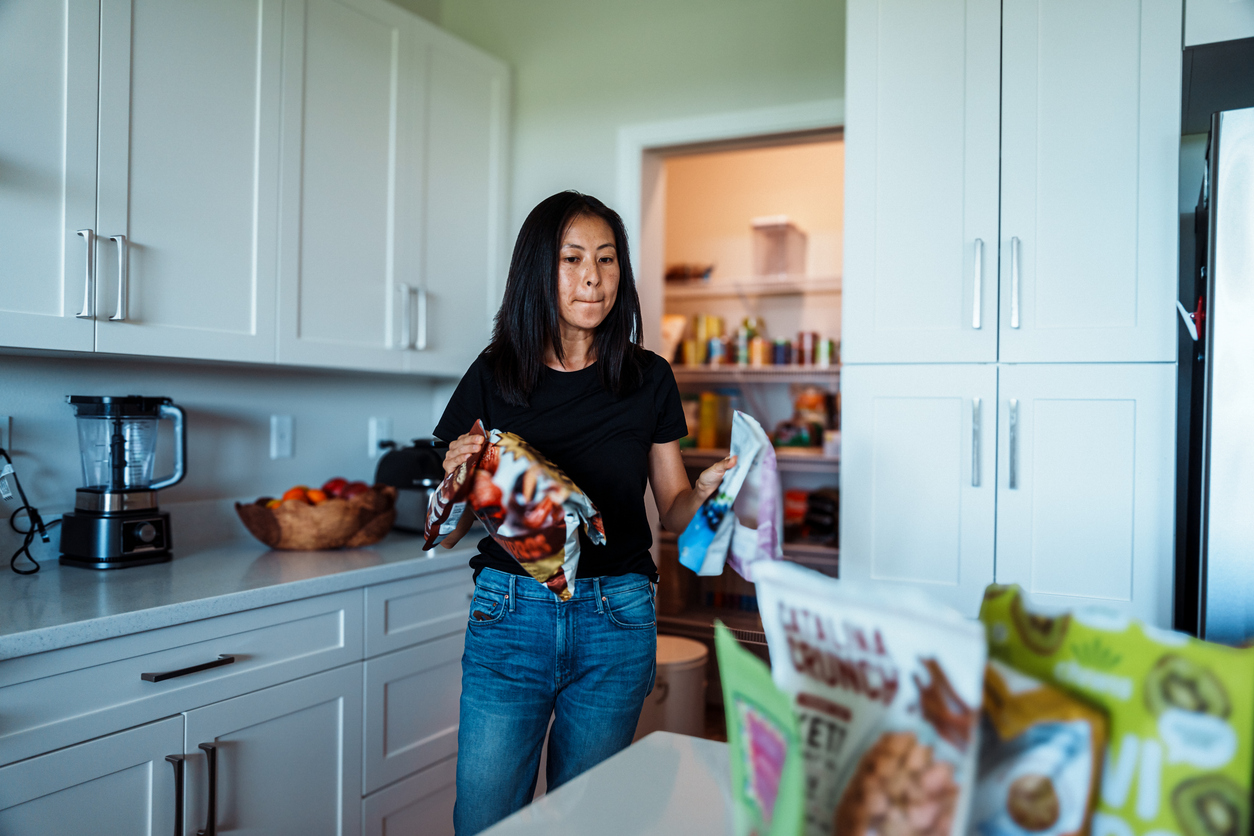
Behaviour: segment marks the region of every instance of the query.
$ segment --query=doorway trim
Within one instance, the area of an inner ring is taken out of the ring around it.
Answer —
[[[646,347],[656,351],[660,345],[660,325],[662,313],[663,237],[661,202],[665,197],[662,162],[668,151],[672,153],[681,147],[760,139],[767,142],[771,136],[843,129],[845,120],[845,102],[841,97],[756,109],[625,125],[619,127],[617,143],[617,204],[630,239],[634,244],[633,270],[640,294]]]

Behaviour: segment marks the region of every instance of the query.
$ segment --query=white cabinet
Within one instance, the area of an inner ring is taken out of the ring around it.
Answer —
[[[1003,13],[1002,112],[1001,334],[1000,359],[1004,362],[1087,362],[1174,361],[1177,349],[1174,301],[1177,281],[1181,0],[1111,0],[1099,3],[1070,0],[1005,0]]]
[[[840,575],[845,579],[915,587],[973,617],[977,613],[984,589],[994,576],[994,545],[997,373],[995,365],[846,366],[842,373],[842,457]]]
[[[364,836],[386,836],[390,834],[420,834],[424,836],[453,836],[453,817],[456,794],[456,759],[451,758],[375,793],[363,802]]]
[[[428,107],[426,125],[425,204],[423,208],[425,250],[422,273],[414,294],[421,294],[421,305],[410,312],[415,321],[414,350],[408,353],[408,368],[412,371],[462,374],[488,343],[493,318],[500,304],[505,272],[504,186],[506,122],[508,114],[508,71],[502,63],[431,27],[426,27],[430,53]]]
[[[997,0],[849,0],[847,40],[845,274],[843,284],[842,356],[845,362],[992,362],[997,357],[998,116],[1000,7]]]
[[[846,363],[1174,361],[1181,13],[1181,0],[1114,0],[1102,2],[1022,0],[915,3],[902,0],[849,0],[846,231],[842,349]]]
[[[242,361],[273,361],[274,353],[282,6],[278,0],[240,0],[212,3],[197,0],[108,0],[101,4],[101,44],[96,349],[103,352]]]
[[[183,749],[183,718],[179,715],[0,768],[0,832],[25,836],[62,836],[66,834],[167,834],[179,827],[176,816],[179,809],[174,767],[165,761],[167,756],[179,757]]]
[[[1187,0],[1185,4],[1184,43],[1186,47],[1224,41],[1254,37],[1254,0]]]
[[[996,581],[1022,584],[1035,601],[1054,606],[1103,605],[1158,625],[1170,625],[1172,607],[1175,368],[1171,364],[1007,365],[1000,372]]]
[[[91,309],[88,280],[96,248],[75,233],[81,229],[95,231],[99,0],[69,0],[60,4],[39,0],[9,0],[0,9],[0,161],[0,346],[91,351],[94,345],[94,322],[75,315]]]

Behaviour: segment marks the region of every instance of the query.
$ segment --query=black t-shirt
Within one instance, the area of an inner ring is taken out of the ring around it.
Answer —
[[[642,350],[643,385],[617,399],[602,387],[596,364],[578,371],[563,372],[545,368],[527,407],[512,406],[501,399],[485,359],[480,355],[460,381],[433,434],[448,442],[469,431],[478,418],[487,430],[496,429],[515,433],[559,467],[588,495],[602,515],[606,544],[596,546],[580,531],[581,555],[576,576],[583,578],[637,573],[658,579],[649,550],[653,542],[644,502],[648,473],[648,455],[652,444],[676,441],[688,433],[678,389],[670,365],[654,353]],[[480,553],[470,560],[476,575],[484,566],[523,576],[526,571],[489,536],[479,542]]]

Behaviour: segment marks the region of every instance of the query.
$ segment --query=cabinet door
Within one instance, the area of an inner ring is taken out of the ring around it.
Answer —
[[[1180,125],[1181,0],[1008,0],[1004,3],[1000,356],[1002,362],[1172,361],[1176,355],[1175,305],[1178,237],[1177,181]]]
[[[95,248],[77,230],[95,231],[99,0],[8,0],[0,10],[0,346],[91,351],[94,339],[92,271]]]
[[[431,44],[426,134],[425,195],[425,255],[421,279],[414,278],[421,304],[410,313],[415,319],[414,351],[408,352],[409,370],[460,376],[487,344],[504,285],[505,265],[503,259],[506,129],[508,110],[508,72],[500,62],[431,27],[424,27]]]
[[[357,663],[187,712],[186,716],[186,747],[189,765],[187,784],[188,835],[205,823],[208,777],[205,752],[198,748],[203,742],[216,746],[216,818],[219,831],[258,834],[359,834],[361,823],[361,734],[362,666]]]
[[[1072,365],[1004,366],[1000,373],[1000,442],[997,519],[997,582],[1019,583],[1039,602],[1062,607],[1097,604],[1170,628],[1172,608],[1174,484],[1175,368],[1173,364]]]
[[[97,301],[97,351],[241,361],[274,361],[281,6],[280,0],[103,0],[101,20],[100,149],[99,212],[101,241]],[[126,235],[126,246],[109,238]]]
[[[998,112],[1000,7],[997,0],[849,0],[846,117],[845,265],[843,282],[842,351],[846,363],[915,362],[991,362],[997,359]]]
[[[842,445],[840,531],[840,577],[919,589],[972,617],[977,614],[983,590],[994,578],[995,465],[997,374],[993,365],[845,366],[842,372]]]
[[[166,834],[176,827],[176,789],[174,768],[164,758],[183,751],[183,717],[177,716],[0,768],[0,833],[28,836],[62,836],[66,834]]]
[[[425,56],[417,40],[414,16],[383,0],[309,0],[292,4],[284,40],[285,77],[283,131],[284,165],[278,358],[283,363],[403,371],[407,351],[402,336],[403,284],[415,281],[420,269],[421,125],[425,92]]]
[[[458,634],[368,660],[365,664],[365,755],[364,792],[368,793],[456,753],[461,679],[461,660],[464,636]]]
[[[390,834],[420,834],[424,836],[453,836],[453,816],[456,793],[456,758],[450,758],[371,795],[363,801],[364,836],[386,836]]]

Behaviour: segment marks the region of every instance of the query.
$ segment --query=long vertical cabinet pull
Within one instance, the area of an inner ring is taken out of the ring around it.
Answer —
[[[1008,455],[1008,488],[1014,490],[1018,488],[1018,399],[1009,399],[1008,420],[1009,445]]]
[[[185,774],[185,758],[181,755],[167,755],[165,760],[173,765],[175,778],[175,803],[174,836],[183,836],[184,824],[184,796]]]
[[[981,433],[981,398],[972,398],[972,432],[971,487],[980,487],[980,474],[981,468],[980,455]]]
[[[412,309],[412,287],[407,284],[400,284],[398,288],[401,301],[401,337],[399,346],[403,351],[412,348],[413,344]]]
[[[216,745],[208,743],[201,743],[198,747],[205,751],[207,760],[208,784],[206,827],[197,832],[198,836],[216,836],[216,808],[217,778]]]
[[[427,346],[427,292],[424,286],[416,289],[417,299],[417,336],[416,343],[414,347],[418,350],[426,350]]]
[[[984,254],[984,242],[978,238],[974,241],[973,295],[973,316],[972,325],[973,329],[981,329],[982,287],[982,269]]]
[[[95,315],[94,293],[95,275],[95,232],[91,229],[80,229],[75,233],[84,238],[86,245],[85,294],[82,309],[75,317],[82,319],[94,319]]]
[[[118,254],[118,286],[115,313],[110,317],[110,321],[126,321],[127,317],[129,288],[128,287],[128,245],[126,236],[121,234],[109,236],[109,240],[116,243]]]
[[[1010,327],[1017,330],[1020,326],[1020,239],[1012,236],[1011,243],[1011,300]]]

